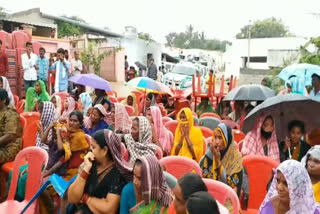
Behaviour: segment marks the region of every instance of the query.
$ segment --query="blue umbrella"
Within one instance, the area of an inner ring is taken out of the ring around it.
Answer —
[[[108,81],[96,75],[91,73],[92,74],[79,74],[68,79],[70,81],[77,84],[91,87],[95,89],[99,89],[109,91],[113,91]]]
[[[315,74],[320,74],[320,66],[316,65],[315,65],[304,63],[300,64],[295,64],[288,66],[281,71],[278,75],[279,78],[285,81],[286,81],[293,75],[304,79],[305,86],[306,85],[311,85],[311,78],[312,74],[317,73]]]

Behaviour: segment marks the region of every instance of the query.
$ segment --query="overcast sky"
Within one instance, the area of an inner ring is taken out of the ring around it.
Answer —
[[[151,34],[153,38],[160,42],[165,42],[165,35],[171,32],[179,32],[185,30],[186,25],[191,24],[199,31],[204,31],[209,38],[215,38],[227,40],[232,40],[239,31],[241,27],[249,23],[249,20],[255,20],[273,16],[277,18],[281,18],[291,31],[298,36],[320,36],[320,16],[317,18],[309,13],[320,13],[320,0],[90,0],[86,1],[80,0],[0,0],[0,5],[11,12],[15,12],[25,10],[36,7],[40,7],[41,11],[54,15],[75,15],[84,19],[89,23],[98,27],[108,27],[113,31],[123,34],[125,26],[135,26],[139,32],[145,32]]]

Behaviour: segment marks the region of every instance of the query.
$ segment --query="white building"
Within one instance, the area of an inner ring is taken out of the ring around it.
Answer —
[[[285,61],[294,61],[299,59],[299,53],[300,47],[306,44],[308,40],[306,38],[298,37],[284,37],[280,38],[268,38],[250,39],[250,52],[248,49],[249,44],[248,39],[236,39],[233,41],[231,46],[229,46],[224,54],[225,68],[225,75],[228,76],[232,75],[239,76],[240,70],[242,68],[248,68],[248,64],[250,69],[267,70],[271,67],[281,67]],[[250,53],[250,63],[248,63],[248,57]]]

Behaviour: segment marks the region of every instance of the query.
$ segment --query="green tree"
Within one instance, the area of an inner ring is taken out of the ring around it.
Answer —
[[[81,61],[87,66],[90,73],[90,68],[92,65],[95,74],[99,76],[100,76],[101,61],[103,60],[106,53],[102,53],[97,55],[95,53],[96,43],[94,42],[89,42],[88,47],[88,48],[81,51],[80,56]]]
[[[151,35],[147,33],[140,32],[139,34],[138,32],[138,38],[149,42],[154,42],[154,41]]]
[[[247,25],[241,28],[239,33],[236,36],[237,39],[244,39],[248,38],[249,27],[250,27],[251,37],[252,38],[262,38],[283,37],[290,36],[292,35],[289,31],[287,26],[283,23],[281,19],[277,19],[273,17],[262,20],[258,20],[254,22],[252,26]]]
[[[301,63],[306,63],[320,65],[320,37],[316,37],[318,38],[312,38],[302,47],[301,48],[301,56],[302,56],[300,60]],[[308,51],[308,47],[313,45],[315,50],[312,52]]]
[[[84,33],[84,31],[80,26],[72,24],[67,22],[61,21],[57,21],[58,29],[58,38],[62,38],[70,36],[78,36]],[[62,17],[75,21],[82,22],[82,23],[86,23],[86,21],[79,17],[75,16],[69,16],[63,15]]]
[[[1,7],[0,8],[0,17],[4,17],[8,15],[7,10],[5,8]]]

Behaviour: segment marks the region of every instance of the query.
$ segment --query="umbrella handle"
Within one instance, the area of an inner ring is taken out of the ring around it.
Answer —
[[[289,155],[289,159],[292,159],[291,150],[292,149],[288,148]]]

